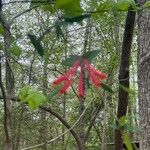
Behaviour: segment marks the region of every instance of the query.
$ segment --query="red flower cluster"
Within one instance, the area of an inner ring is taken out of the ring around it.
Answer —
[[[63,83],[63,87],[60,89],[60,93],[62,94],[66,93],[66,92],[72,84],[73,82],[73,78],[76,73],[77,73],[78,69],[80,69],[79,81],[77,89],[78,95],[79,97],[83,97],[84,95],[84,74],[87,73],[88,73],[89,78],[93,84],[94,86],[99,87],[101,86],[102,80],[106,79],[107,77],[108,76],[104,73],[93,68],[93,67],[89,62],[87,59],[83,59],[81,60],[77,60],[71,68],[67,70],[67,72],[63,75],[59,77],[55,80],[53,82],[54,85],[57,85]]]

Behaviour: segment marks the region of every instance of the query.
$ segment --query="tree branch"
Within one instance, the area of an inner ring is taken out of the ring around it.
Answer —
[[[75,139],[77,143],[78,147],[79,150],[84,150],[84,148],[79,136],[78,135],[74,129],[73,129],[78,123],[85,113],[87,109],[91,103],[91,100],[87,105],[86,107],[75,123],[71,126],[69,125],[63,117],[54,111],[49,107],[44,106],[40,106],[39,108],[45,111],[50,113],[58,119],[59,119],[64,126],[67,126],[65,127],[69,130],[67,130],[63,133],[56,137],[46,142],[41,143],[37,145],[26,148],[20,149],[23,150],[27,150],[43,146],[44,144],[48,144],[58,139],[70,131],[73,136]]]

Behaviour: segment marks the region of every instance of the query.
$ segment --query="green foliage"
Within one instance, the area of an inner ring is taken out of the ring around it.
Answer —
[[[66,66],[73,66],[74,63],[80,58],[82,57],[78,55],[71,55],[67,58],[65,59],[67,60],[62,61],[62,64]]]
[[[108,0],[101,2],[97,7],[97,11],[100,12],[109,11],[113,9],[111,8],[113,8],[115,3],[114,0]]]
[[[0,35],[3,35],[4,33],[4,29],[2,25],[0,25]]]
[[[148,1],[144,3],[144,6],[145,8],[150,7],[150,1]]]
[[[28,85],[24,86],[19,92],[19,96],[20,102],[27,103],[28,103],[29,107],[34,110],[35,109],[36,109],[41,105],[47,101],[47,97],[46,99],[45,95],[41,94],[43,93],[34,89],[32,89],[32,87]]]
[[[56,6],[60,9],[64,10],[65,14],[68,16],[77,16],[81,15],[83,11],[80,5],[80,0],[56,0]]]
[[[83,14],[85,15],[81,15],[73,17],[64,17],[65,22],[68,23],[80,22],[84,20],[86,18],[88,18],[92,15],[88,14]]]
[[[106,0],[102,2],[98,5],[97,10],[98,12],[113,11],[127,11],[130,7],[132,10],[136,10],[139,8],[135,5],[137,4],[133,1],[135,0],[120,0],[116,2],[115,0]]]
[[[40,42],[41,41],[37,39],[35,35],[31,34],[28,34],[28,36],[30,39],[33,45],[37,51],[40,56],[43,57],[44,53],[44,50]]]
[[[0,41],[0,49],[3,49],[3,45]]]
[[[125,144],[128,150],[133,150],[132,142],[131,141],[129,132],[138,132],[142,130],[140,128],[133,125],[129,122],[129,120],[130,118],[133,119],[133,117],[131,118],[132,117],[126,116],[122,116],[118,121],[118,126],[117,124],[113,124],[110,126],[114,129],[119,129],[121,131],[122,135],[123,141]]]
[[[55,6],[52,4],[46,4],[40,7],[46,12],[51,12],[51,14],[54,14],[56,11]]]
[[[133,148],[129,134],[130,133],[124,132],[122,134],[123,140],[127,148],[127,150],[133,150]]]
[[[87,58],[90,62],[97,56],[98,56],[98,55],[100,52],[100,50],[92,50],[94,51],[90,51],[83,54],[83,57]]]
[[[116,4],[116,8],[120,11],[127,11],[129,8],[131,3],[129,2],[131,1],[125,0],[121,0]]]
[[[132,132],[135,133],[133,132],[138,132],[142,130],[137,126],[136,127],[133,123],[132,125],[129,120],[133,119],[135,117],[127,116],[123,116],[119,119],[118,124],[118,128],[123,129],[126,131]]]
[[[93,50],[95,51],[90,51],[83,54],[83,56],[75,55],[70,55],[67,59],[62,62],[63,65],[68,66],[74,66],[72,65],[76,62],[75,61],[83,57],[84,58],[88,59],[90,62],[101,52],[98,50]]]
[[[18,57],[22,54],[22,50],[21,49],[18,45],[15,44],[10,47],[10,51],[13,55]]]
[[[112,94],[115,92],[111,89],[111,87],[103,83],[102,82],[101,86],[103,89]]]
[[[56,31],[56,34],[57,38],[63,37],[65,39],[64,33],[63,32],[61,28],[62,25],[64,25],[64,22],[62,21],[56,21],[54,26]]]
[[[67,42],[63,32],[62,30],[62,26],[63,26],[74,23],[75,22],[80,23],[80,22],[84,20],[82,19],[88,18],[92,15],[86,14],[85,15],[81,15],[72,17],[71,15],[71,17],[67,16],[63,16],[62,19],[62,21],[58,20],[60,21],[56,21],[54,26],[56,31],[57,38],[64,37],[62,38],[66,41],[64,42]]]

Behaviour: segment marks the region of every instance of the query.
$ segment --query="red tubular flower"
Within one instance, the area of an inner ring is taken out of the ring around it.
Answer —
[[[101,80],[98,79],[93,73],[94,72],[89,72],[89,75],[90,79],[95,86],[98,87],[101,85]]]
[[[64,84],[64,85],[60,90],[59,92],[62,94],[66,93],[69,88],[72,84],[72,80],[67,80]]]
[[[83,97],[84,95],[84,86],[83,75],[81,71],[79,78],[79,83],[77,88],[78,90],[78,95],[79,97]]]
[[[75,75],[79,67],[81,68],[80,70],[79,81],[77,87],[77,92],[79,97],[83,97],[85,92],[84,91],[84,83],[85,73],[87,73],[89,74],[89,78],[94,85],[94,86],[99,87],[101,86],[102,80],[107,78],[107,75],[104,73],[93,68],[93,67],[89,62],[87,59],[83,59],[82,62],[80,58],[79,60],[77,60],[71,68],[67,70],[67,72],[63,75],[59,77],[55,80],[53,82],[54,85],[57,85],[63,83],[63,87],[60,89],[59,93],[63,94],[66,93],[69,88],[72,84],[74,75]]]
[[[95,69],[90,65],[89,68],[90,66],[91,73],[92,71],[94,75],[95,74],[98,78],[102,79],[106,79],[107,77],[108,76],[104,73],[102,73],[102,72]]]
[[[71,80],[76,72],[80,64],[80,63],[79,59],[78,61],[76,61],[74,65],[72,65],[74,66],[67,70],[67,72],[65,74],[59,77],[55,80],[53,82],[54,85],[56,85],[60,83],[69,79]]]
[[[65,75],[64,75],[62,76],[61,76],[55,80],[53,82],[54,85],[56,85],[68,79],[69,78]]]
[[[90,65],[89,61],[85,59],[84,58],[84,63],[86,66],[88,70],[90,79],[96,87],[99,87],[101,84],[101,80],[108,78],[106,77],[108,76],[104,73],[102,73],[102,72],[95,69],[94,69],[92,65]]]
[[[80,61],[78,59],[73,66],[74,67],[72,67],[65,73],[72,76],[76,73],[76,72],[80,65]]]

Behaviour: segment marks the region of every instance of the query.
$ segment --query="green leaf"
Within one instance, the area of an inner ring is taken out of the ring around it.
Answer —
[[[115,92],[111,89],[111,87],[103,83],[102,83],[101,87],[105,90],[112,94]]]
[[[26,102],[28,102],[30,108],[32,109],[36,109],[45,102],[46,102],[46,98],[41,92],[37,91],[30,91],[29,94],[26,99]]]
[[[66,15],[69,16],[77,16],[81,15],[83,11],[80,5],[80,0],[56,0],[56,5],[59,9],[63,9],[64,10]]]
[[[144,6],[145,8],[150,7],[150,1],[148,1],[144,3]]]
[[[20,47],[15,44],[16,45],[11,46],[10,48],[10,52],[14,55],[18,57],[21,55],[22,51]]]
[[[19,98],[21,102],[25,102],[26,100],[27,95],[28,97],[29,90],[31,90],[31,86],[27,85],[25,85],[19,92]]]
[[[116,5],[117,10],[126,11],[128,10],[130,6],[130,2],[127,0],[120,0]]]
[[[0,41],[0,49],[3,49],[3,45]]]
[[[84,53],[83,57],[87,58],[89,61],[93,61],[91,60],[94,59],[100,52],[100,50],[93,50],[95,51],[91,51]]]
[[[19,96],[20,102],[26,103],[24,102],[28,103],[29,107],[32,109],[36,109],[41,105],[47,101],[47,99],[44,94],[43,95],[41,91],[38,91],[34,89],[32,89],[32,87],[28,85],[24,86],[19,92]]]
[[[64,17],[65,22],[68,23],[80,22],[84,20],[82,19],[88,18],[92,15],[86,14],[84,15],[83,15],[72,17]]]
[[[3,35],[4,33],[4,29],[2,25],[0,25],[0,35]]]
[[[127,148],[127,150],[133,150],[133,148],[130,138],[129,134],[125,132],[122,133],[123,140]]]
[[[120,127],[124,126],[127,120],[126,116],[122,116],[119,120],[119,125]]]
[[[40,42],[36,37],[36,36],[32,34],[28,34],[28,36],[30,39],[33,45],[41,57],[43,57],[44,53],[44,51],[43,47],[42,47]]]
[[[113,9],[115,3],[114,0],[107,0],[103,2],[102,2],[98,5],[97,10],[98,12],[102,12],[109,11]]]
[[[46,12],[51,12],[51,14],[53,14],[57,11],[54,6],[55,5],[50,4],[46,4],[42,6],[42,9]]]
[[[62,61],[62,64],[66,66],[73,66],[73,64],[82,56],[76,55],[71,55],[67,58],[65,59],[67,60]]]

